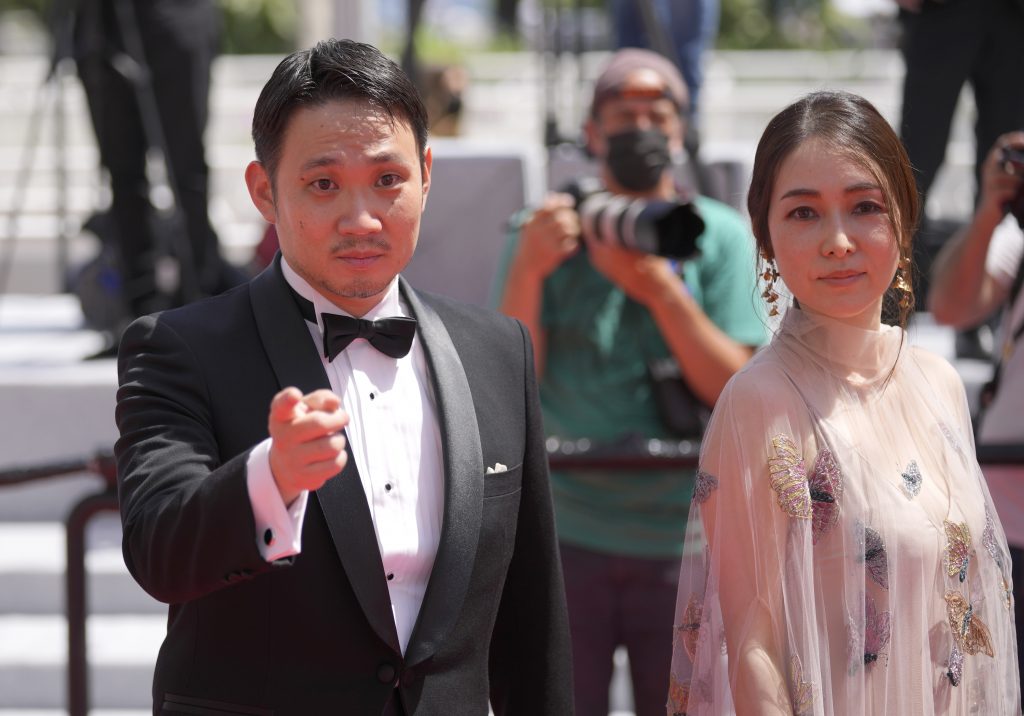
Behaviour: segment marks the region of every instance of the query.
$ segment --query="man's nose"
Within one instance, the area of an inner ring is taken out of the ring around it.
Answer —
[[[361,192],[351,191],[344,195],[341,202],[342,208],[337,220],[337,229],[340,234],[351,235],[365,235],[379,232],[382,228],[382,223],[378,213],[374,208],[374,203]]]

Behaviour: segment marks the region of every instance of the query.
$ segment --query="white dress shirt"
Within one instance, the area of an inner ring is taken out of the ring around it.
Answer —
[[[322,313],[344,313],[316,291],[282,259],[283,276],[298,294],[313,302],[317,323],[307,322],[313,344],[322,361],[332,389],[339,397],[350,418],[346,433],[368,503],[381,555],[401,649],[404,653],[417,618],[439,544],[443,507],[443,464],[439,421],[423,348],[417,335],[407,356],[395,359],[381,353],[359,337],[331,362],[324,357]],[[272,561],[301,552],[301,530],[309,492],[303,492],[290,507],[286,507],[274,482],[269,463],[270,438],[253,449],[248,460],[247,484],[256,524],[256,541],[265,560]],[[400,299],[396,277],[379,303],[363,317],[369,319],[410,314]]]

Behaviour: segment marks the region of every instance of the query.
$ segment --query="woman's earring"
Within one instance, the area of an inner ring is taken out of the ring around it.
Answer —
[[[910,271],[910,260],[905,258],[900,260],[892,285],[898,294],[898,303],[902,311],[908,311],[914,303],[914,296],[912,286],[908,279],[908,275]]]
[[[779,277],[779,273],[773,259],[765,259],[767,263],[761,278],[766,282],[766,287],[761,295],[770,306],[769,317],[774,317],[779,315],[778,303],[779,295],[775,289],[775,282]]]

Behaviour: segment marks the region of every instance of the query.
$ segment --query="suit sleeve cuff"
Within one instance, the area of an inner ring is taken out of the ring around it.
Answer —
[[[301,534],[309,491],[303,491],[290,507],[285,505],[272,474],[269,462],[269,451],[273,440],[267,438],[252,450],[247,461],[247,488],[254,518],[257,547],[264,560],[272,562],[301,553]]]

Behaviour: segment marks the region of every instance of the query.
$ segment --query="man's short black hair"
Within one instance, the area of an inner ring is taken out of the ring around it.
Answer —
[[[416,88],[399,66],[371,45],[346,39],[332,39],[319,42],[312,48],[292,53],[279,63],[261,92],[255,108],[252,129],[256,157],[264,166],[272,182],[275,177],[286,128],[293,113],[299,108],[318,106],[330,101],[353,99],[363,100],[385,111],[393,121],[407,121],[413,131],[422,162],[427,141],[428,123],[426,111]]]

